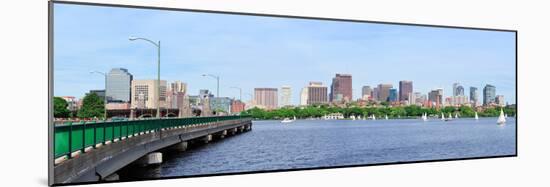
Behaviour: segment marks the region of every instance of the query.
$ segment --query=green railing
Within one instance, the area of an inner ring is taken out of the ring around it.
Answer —
[[[157,131],[163,128],[168,128],[180,126],[185,126],[213,122],[248,118],[250,118],[250,116],[226,116],[204,117],[179,118],[157,119],[150,119],[123,121],[113,121],[105,122],[101,121],[85,122],[68,122],[60,125],[56,125],[54,129],[54,150],[55,158],[66,156],[71,159],[71,153],[78,151],[85,152],[85,149],[89,147],[94,147],[99,144],[104,144],[109,141],[112,142],[116,139],[127,138],[131,136],[153,130]]]

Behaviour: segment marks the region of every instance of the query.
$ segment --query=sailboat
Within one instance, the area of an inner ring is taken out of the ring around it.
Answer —
[[[422,117],[423,122],[424,121],[427,121],[427,113],[424,113]]]
[[[376,120],[376,118],[374,114],[372,114],[372,118],[371,116],[372,120]]]
[[[445,117],[443,113],[441,113],[441,120],[446,121]]]
[[[294,120],[292,120],[288,118],[284,118],[281,122],[282,123],[290,123],[295,121],[296,119],[295,115],[293,119]]]
[[[455,113],[455,117],[457,120],[458,116],[458,113]]]
[[[385,119],[388,120],[388,116],[386,115],[385,114]]]
[[[506,122],[505,116],[503,110],[501,109],[500,115],[498,119],[497,120],[497,124],[500,125],[504,125]]]
[[[447,121],[453,120],[451,119],[453,118],[450,112],[447,119]]]
[[[477,120],[479,119],[477,112],[475,112],[475,118],[474,116],[475,120]]]

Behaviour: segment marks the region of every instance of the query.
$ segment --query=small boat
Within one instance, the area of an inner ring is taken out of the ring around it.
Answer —
[[[500,125],[504,125],[506,122],[505,116],[503,110],[501,109],[500,115],[498,119],[497,120],[497,124]]]
[[[280,122],[283,123],[290,123],[294,121],[295,120],[290,120],[289,118],[285,118]]]
[[[385,119],[388,120],[389,119],[387,115],[385,115]]]
[[[455,118],[458,119],[458,113],[455,113]]]
[[[354,117],[356,116],[352,115],[351,114],[350,119],[355,120],[357,119]]]
[[[474,116],[475,120],[477,120],[479,119],[477,112],[475,112],[475,118]]]
[[[423,122],[424,121],[427,121],[428,120],[427,115],[427,113],[424,113],[422,117]]]
[[[372,120],[376,120],[376,116],[375,118],[374,113],[371,118]]]
[[[441,113],[441,120],[446,121],[445,117],[443,113]]]

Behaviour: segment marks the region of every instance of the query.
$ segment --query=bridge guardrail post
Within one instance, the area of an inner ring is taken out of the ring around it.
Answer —
[[[69,122],[69,126],[68,141],[68,159],[70,159],[72,155],[71,156],[72,150],[72,128],[73,122],[71,122],[70,124]]]
[[[85,146],[86,148],[85,144],[86,140],[85,142],[86,125],[86,121],[83,125],[82,123],[81,129],[82,127],[82,145],[81,150],[83,154],[85,151]]]

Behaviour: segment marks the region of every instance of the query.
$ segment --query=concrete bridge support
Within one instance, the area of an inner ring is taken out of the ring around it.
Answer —
[[[170,150],[178,151],[179,152],[183,152],[187,150],[188,146],[188,142],[187,141],[183,141],[185,142],[178,143],[170,147]]]
[[[210,134],[208,135],[207,135],[200,139],[206,144],[210,142],[211,140],[212,142],[212,135]]]
[[[152,152],[142,157],[136,161],[136,164],[143,166],[158,164],[161,164],[162,162],[162,153],[160,152]]]

